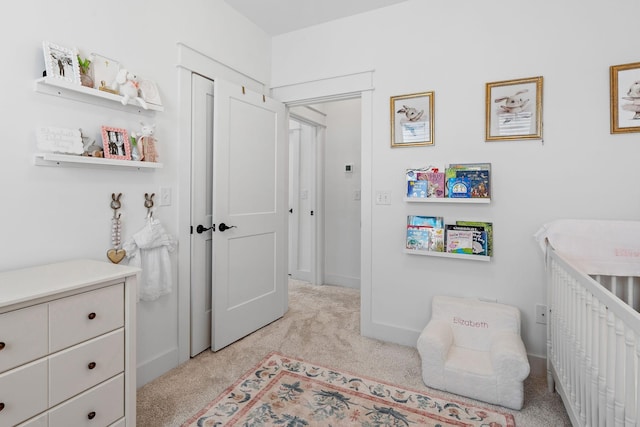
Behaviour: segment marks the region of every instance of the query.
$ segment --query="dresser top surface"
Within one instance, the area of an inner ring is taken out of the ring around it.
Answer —
[[[49,264],[3,272],[0,272],[0,308],[6,307],[37,298],[44,298],[64,292],[72,291],[103,282],[121,279],[137,274],[141,269],[133,267],[92,260],[73,260]]]

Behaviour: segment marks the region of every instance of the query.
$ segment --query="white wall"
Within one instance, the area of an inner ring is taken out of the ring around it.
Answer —
[[[362,231],[370,234],[372,245],[361,250],[371,252],[370,283],[362,283],[364,304],[371,308],[367,326],[374,337],[412,344],[430,316],[429,304],[433,295],[442,294],[489,297],[521,308],[523,319],[523,337],[529,354],[545,354],[545,327],[534,322],[534,305],[545,302],[543,257],[532,236],[544,222],[559,218],[590,218],[637,219],[640,208],[638,189],[615,185],[621,182],[637,182],[640,176],[637,160],[640,154],[639,134],[613,135],[609,134],[609,66],[640,61],[632,37],[640,7],[638,0],[538,2],[533,4],[503,0],[422,1],[412,0],[394,6],[273,38],[273,87],[374,69],[371,161],[372,175],[371,190],[391,190],[391,206],[371,205],[371,227]],[[445,220],[470,219],[494,221],[495,257],[488,263],[407,255],[403,253],[406,215],[420,213],[445,216]],[[535,76],[544,76],[544,141],[484,142],[485,83]],[[432,164],[445,164],[453,162],[491,162],[493,166],[493,197],[491,205],[411,205],[403,202],[404,169]],[[435,146],[390,149],[389,98],[393,96],[435,90]]]
[[[104,4],[75,0],[52,2],[41,0],[28,0],[14,4],[1,29],[0,43],[5,56],[0,78],[4,82],[0,104],[3,120],[2,155],[0,159],[0,178],[3,183],[1,206],[0,271],[79,257],[106,260],[106,252],[110,247],[111,193],[123,193],[122,202],[123,238],[127,239],[145,223],[144,193],[158,193],[160,187],[169,187],[173,190],[171,207],[156,207],[155,215],[174,236],[178,235],[178,205],[182,200],[177,188],[179,159],[187,141],[178,141],[177,42],[182,42],[261,81],[268,82],[270,78],[270,39],[221,0],[187,0],[180,2],[163,1],[151,3],[117,0]],[[44,69],[42,46],[43,39],[68,47],[77,47],[85,54],[96,52],[118,60],[133,72],[158,83],[166,111],[142,118],[157,122],[158,151],[165,168],[151,172],[92,169],[70,169],[33,166],[33,155],[36,151],[35,130],[38,125],[80,128],[98,138],[101,124],[139,131],[139,116],[110,108],[74,102],[34,92],[33,85]],[[138,345],[139,385],[177,364],[178,323],[177,292],[177,254],[173,254],[174,293],[151,303],[143,302],[138,305]]]
[[[360,182],[361,178],[360,145],[360,98],[341,101],[324,103],[323,107],[327,117],[324,177],[325,185],[324,213],[325,241],[325,283],[360,289]],[[352,164],[352,172],[345,172],[345,164]]]

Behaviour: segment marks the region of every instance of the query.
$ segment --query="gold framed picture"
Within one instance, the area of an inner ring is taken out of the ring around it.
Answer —
[[[542,139],[542,100],[543,76],[528,78],[486,83],[486,114],[485,141],[531,139]]]
[[[610,69],[610,88],[611,134],[620,133],[640,132],[640,62],[611,66]]]
[[[421,146],[434,145],[434,91],[390,97],[391,129],[391,147]]]

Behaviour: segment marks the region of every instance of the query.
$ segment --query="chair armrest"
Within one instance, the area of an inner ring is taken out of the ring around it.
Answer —
[[[429,322],[420,335],[417,342],[417,348],[422,358],[444,365],[446,359],[450,348],[453,343],[453,332],[449,324],[445,321],[434,319]]]
[[[502,332],[493,336],[490,351],[491,361],[499,380],[516,381],[522,381],[529,375],[530,367],[524,345],[520,336],[512,332]]]

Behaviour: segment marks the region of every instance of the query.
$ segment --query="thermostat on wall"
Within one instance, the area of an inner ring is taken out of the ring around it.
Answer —
[[[353,172],[353,164],[345,164],[345,172]]]

